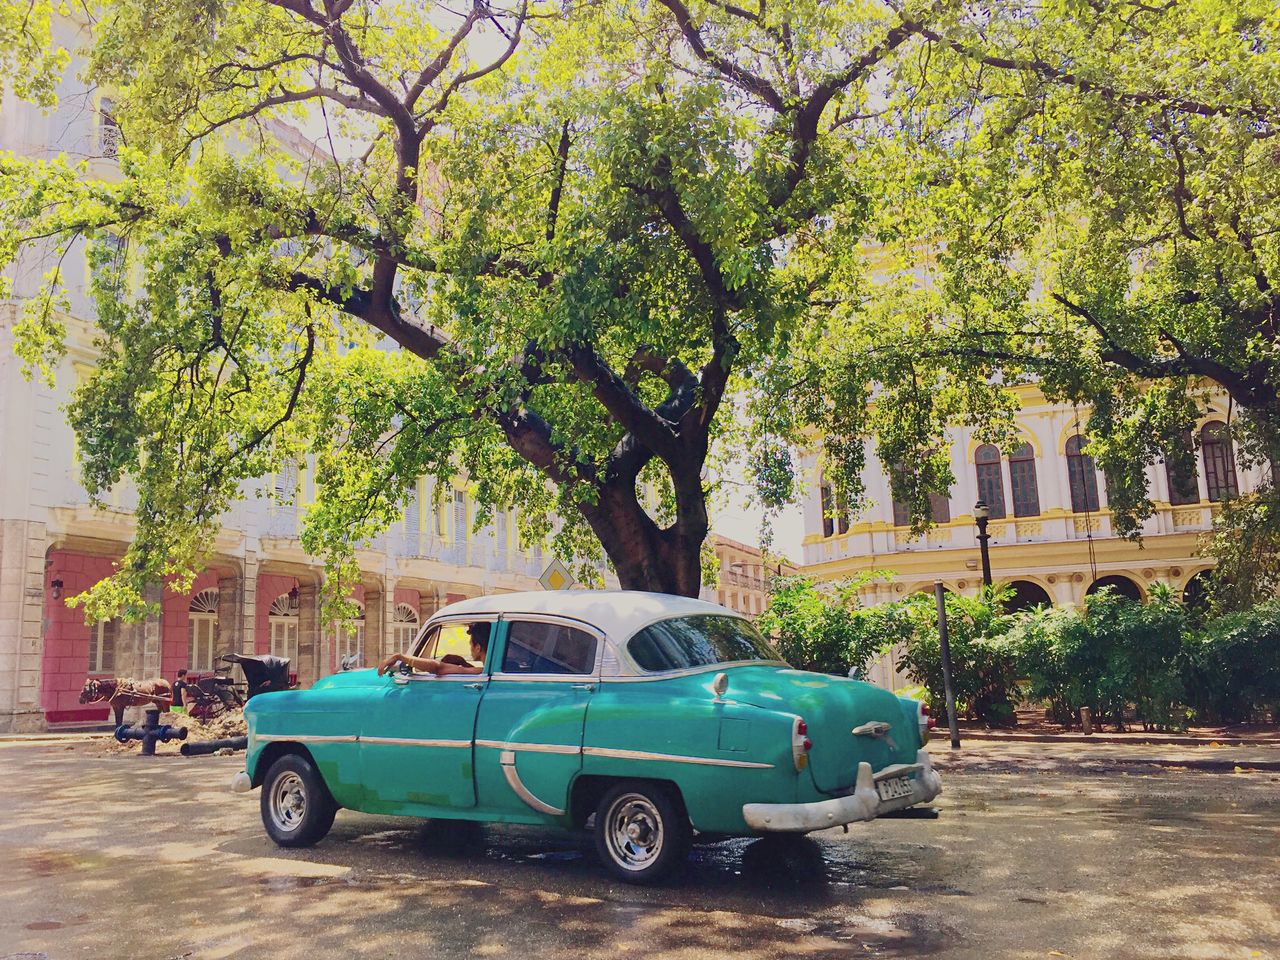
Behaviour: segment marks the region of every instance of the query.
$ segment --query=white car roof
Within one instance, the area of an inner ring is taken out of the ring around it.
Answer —
[[[709,614],[747,619],[736,612],[715,603],[681,596],[635,591],[613,590],[571,590],[567,591],[537,591],[489,595],[460,601],[444,607],[432,618],[468,614],[537,614],[565,616],[583,621],[597,628],[616,643],[624,641],[649,624],[672,617]]]

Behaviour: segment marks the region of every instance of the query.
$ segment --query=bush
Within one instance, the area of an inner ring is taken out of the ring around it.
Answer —
[[[870,662],[895,644],[904,640],[910,629],[910,622],[896,605],[862,607],[857,600],[856,589],[861,582],[818,587],[803,577],[783,580],[771,598],[770,607],[757,619],[760,629],[773,638],[782,656],[796,668],[846,676],[852,668],[863,673]]]
[[[1239,613],[1229,614],[1207,623],[1203,629],[1188,635],[1184,646],[1183,677],[1189,701],[1202,718],[1224,722],[1247,722],[1263,718],[1268,710],[1280,722],[1280,601],[1272,601]]]
[[[1088,598],[1085,608],[1044,609],[1021,615],[1009,638],[1011,648],[1018,651],[1021,673],[1027,678],[1029,696],[1048,702],[1052,718],[1069,725],[1081,707],[1089,707],[1100,720],[1110,720],[1122,728],[1127,707],[1133,704],[1137,718],[1145,724],[1168,726],[1182,719],[1177,708],[1182,692],[1179,662],[1186,622],[1182,609],[1165,592],[1153,591],[1152,599],[1145,605],[1106,590]]]
[[[1006,636],[1014,619],[1003,612],[999,596],[970,598],[948,593],[945,600],[957,711],[989,725],[1004,726],[1015,723],[1014,704],[1020,695],[1016,651]],[[935,598],[924,594],[917,594],[901,602],[912,626],[903,663],[909,676],[928,690],[931,710],[945,716],[945,696]]]

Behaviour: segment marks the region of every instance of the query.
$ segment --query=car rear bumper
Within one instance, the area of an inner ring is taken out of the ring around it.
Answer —
[[[921,749],[915,763],[894,765],[873,773],[870,764],[863,762],[859,764],[855,787],[850,795],[809,803],[781,804],[751,803],[743,805],[743,816],[750,829],[761,832],[808,832],[861,821],[868,821],[887,813],[932,800],[942,792],[941,779],[933,767],[928,751]],[[911,776],[911,792],[906,795],[882,801],[876,783],[904,776]]]

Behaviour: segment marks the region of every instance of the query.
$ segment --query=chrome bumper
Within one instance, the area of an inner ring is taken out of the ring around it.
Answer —
[[[239,771],[234,776],[229,787],[233,793],[246,793],[253,789],[251,780],[246,771]]]
[[[860,762],[854,790],[847,796],[809,803],[781,804],[750,803],[743,806],[743,818],[751,829],[762,832],[808,832],[860,821],[868,821],[889,812],[930,801],[942,792],[941,779],[934,769],[928,752],[922,749],[918,752],[915,764],[892,765],[874,773],[869,763]],[[876,782],[914,774],[911,794],[887,800],[881,800],[876,787]]]

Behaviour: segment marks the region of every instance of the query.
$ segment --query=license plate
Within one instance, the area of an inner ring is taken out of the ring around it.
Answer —
[[[913,781],[907,777],[898,777],[879,781],[876,785],[879,796],[882,801],[887,801],[911,795],[913,788]]]

